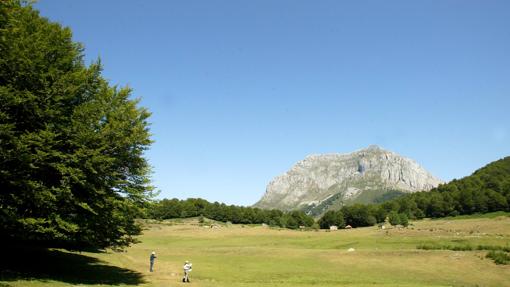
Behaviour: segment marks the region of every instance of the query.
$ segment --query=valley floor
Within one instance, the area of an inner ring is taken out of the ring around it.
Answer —
[[[193,263],[190,286],[407,286],[510,286],[510,265],[498,265],[485,257],[487,251],[417,250],[418,245],[476,246],[480,245],[501,246],[510,246],[510,215],[501,213],[496,216],[457,218],[415,221],[408,229],[381,229],[374,227],[334,231],[296,231],[253,226],[213,224],[213,228],[200,226],[196,220],[175,221],[160,223],[147,223],[141,242],[123,252],[91,253],[72,253],[56,250],[52,251],[40,272],[17,270],[2,270],[0,286],[102,286],[109,285],[132,286],[181,286],[182,266],[186,259]],[[154,250],[157,254],[155,272],[149,273],[149,254]]]

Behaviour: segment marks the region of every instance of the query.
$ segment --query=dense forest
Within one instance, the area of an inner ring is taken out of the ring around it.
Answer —
[[[203,199],[196,199],[192,198],[187,200],[169,199],[164,199],[151,204],[146,213],[148,218],[157,219],[186,218],[190,217],[203,216],[214,220],[239,224],[260,224],[264,223],[270,225],[295,229],[301,226],[310,227],[314,224],[314,219],[306,214],[302,211],[283,212],[279,210],[267,210],[255,208],[231,205],[216,202],[211,203]]]
[[[470,176],[441,185],[429,191],[407,194],[379,204],[357,204],[349,206],[343,206],[340,210],[328,211],[317,221],[319,228],[329,228],[332,224],[342,228],[348,225],[355,227],[370,226],[383,222],[388,218],[389,222],[394,225],[400,224],[406,226],[409,219],[434,218],[467,214],[492,212],[497,211],[510,211],[510,156],[496,161],[476,171]],[[247,224],[256,224],[265,223],[272,226],[295,228],[302,226],[311,227],[314,223],[313,218],[300,211],[283,212],[279,210],[266,210],[255,208],[221,204],[217,202],[211,203],[202,199],[190,199],[186,200],[170,199],[154,202],[147,211],[147,217],[157,219],[182,218],[200,216],[204,216],[218,221]]]

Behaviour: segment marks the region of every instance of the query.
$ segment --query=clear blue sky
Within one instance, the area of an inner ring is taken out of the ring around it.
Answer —
[[[253,204],[262,196],[269,181],[309,154],[340,152],[345,153],[374,144],[412,158],[441,179],[448,180],[465,176],[489,162],[510,155],[510,1],[294,1],[208,1],[112,1],[96,0],[71,1],[41,0],[36,5],[42,15],[73,29],[75,40],[84,43],[87,64],[100,57],[104,66],[104,75],[112,84],[129,85],[153,114],[151,119],[154,144],[147,154],[154,171],[153,182],[162,192],[160,197],[178,198],[201,197],[211,201],[245,205]]]

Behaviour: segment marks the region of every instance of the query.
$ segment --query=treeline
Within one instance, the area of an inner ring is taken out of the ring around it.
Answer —
[[[273,226],[296,229],[301,226],[310,227],[314,224],[314,219],[301,211],[283,212],[279,210],[267,210],[255,208],[231,205],[216,202],[211,203],[206,200],[197,198],[186,199],[188,200],[170,199],[164,199],[151,204],[146,213],[148,218],[157,219],[159,220],[177,218],[186,218],[200,216],[223,222],[231,222],[235,224],[260,224],[264,223]]]
[[[476,171],[470,176],[441,185],[427,192],[421,192],[405,195],[377,205],[361,205],[345,206],[337,211],[329,211],[324,214],[319,221],[320,228],[327,228],[331,225],[336,225],[340,227],[347,225],[354,227],[369,226],[382,222],[389,216],[390,223],[406,225],[408,219],[434,218],[499,211],[510,211],[510,156],[496,161]]]
[[[318,220],[318,224],[321,229],[328,229],[333,225],[339,228],[343,228],[348,225],[352,227],[357,227],[372,226],[378,223],[386,222],[385,221],[387,217],[392,225],[402,225],[407,226],[408,224],[409,216],[405,213],[400,213],[396,210],[387,209],[387,206],[371,204],[371,205],[356,204],[349,206],[344,206],[339,210],[332,210],[328,211]]]

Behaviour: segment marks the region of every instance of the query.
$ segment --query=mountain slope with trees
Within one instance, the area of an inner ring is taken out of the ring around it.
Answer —
[[[369,226],[379,222],[383,222],[387,216],[396,224],[407,221],[407,219],[435,218],[499,211],[510,211],[510,156],[489,164],[479,169],[469,176],[443,184],[427,192],[419,192],[402,196],[378,205],[364,205],[358,204],[351,206],[344,206],[340,210],[344,217],[344,222],[353,226]],[[328,217],[322,217],[321,226],[335,225],[330,214]]]
[[[441,185],[428,192],[421,192],[402,197],[383,204],[382,205],[392,210],[397,210],[401,213],[405,213],[412,218],[416,218],[429,217],[433,218],[466,214],[493,212],[494,211],[508,211],[510,199],[510,157],[507,157],[491,163],[476,171],[471,175],[458,180],[453,180],[446,184]]]

